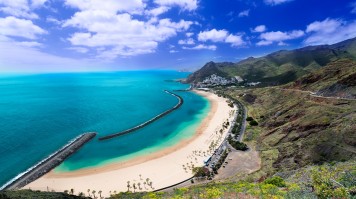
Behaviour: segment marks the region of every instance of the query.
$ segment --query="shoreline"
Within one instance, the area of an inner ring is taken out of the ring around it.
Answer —
[[[57,173],[52,170],[48,173],[48,177],[62,178],[73,177],[77,177],[89,175],[95,173],[101,173],[111,171],[120,168],[120,169],[129,167],[143,163],[147,161],[154,160],[171,153],[176,151],[186,146],[192,142],[196,139],[205,131],[207,127],[207,123],[211,120],[217,109],[217,105],[216,101],[207,98],[210,104],[211,104],[211,108],[207,116],[204,118],[194,134],[191,138],[182,140],[173,146],[142,156],[136,157],[126,161],[110,163],[109,164],[97,167],[80,169],[81,170],[75,171],[63,172]],[[197,92],[194,90],[195,93],[204,97],[208,97],[200,91]]]
[[[138,183],[142,186],[147,178],[154,184],[150,188],[146,184],[144,188],[136,191],[150,191],[170,185],[188,178],[192,176],[192,172],[188,168],[195,166],[202,166],[204,161],[208,156],[209,143],[214,141],[218,142],[218,137],[224,137],[227,132],[218,135],[217,131],[221,127],[223,122],[230,118],[229,113],[232,109],[226,104],[226,99],[219,97],[214,94],[195,90],[193,92],[204,97],[210,101],[211,108],[208,114],[202,121],[193,136],[188,139],[183,140],[171,147],[123,162],[113,163],[99,167],[89,168],[71,172],[56,173],[52,170],[48,174],[24,187],[25,189],[46,190],[64,191],[73,188],[79,192],[86,193],[87,189],[103,190],[103,196],[109,196],[110,191],[127,191],[127,181],[130,181],[132,187],[132,183]],[[203,150],[207,153],[196,155]]]
[[[68,157],[74,153],[81,148],[84,144],[88,142],[96,136],[96,132],[88,132],[76,137],[67,144],[55,152],[50,155],[46,158],[35,165],[31,167],[8,182],[1,187],[0,186],[0,190],[12,190],[21,188],[41,177],[43,175],[49,170],[53,169],[64,161]]]

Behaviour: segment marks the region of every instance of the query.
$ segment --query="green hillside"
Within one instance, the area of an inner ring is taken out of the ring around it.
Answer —
[[[349,98],[356,99],[356,61],[348,59],[341,59],[331,63],[324,67],[304,76],[296,81],[285,86],[285,88],[293,89],[297,89],[315,92],[317,95],[328,96],[333,96],[345,98]]]
[[[322,67],[333,61],[343,58],[356,59],[356,38],[331,45],[311,46],[295,50],[288,51],[286,50],[278,51],[263,57],[257,58],[250,57],[237,63],[226,62],[220,63],[209,62],[200,69],[188,77],[187,82],[190,83],[196,83],[202,81],[204,78],[214,74],[224,77],[240,76],[248,82],[261,82],[265,85],[275,85],[287,83],[293,81],[315,69]]]

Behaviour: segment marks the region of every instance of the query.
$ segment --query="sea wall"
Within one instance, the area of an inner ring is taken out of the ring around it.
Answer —
[[[26,171],[20,174],[10,181],[1,187],[0,186],[0,190],[10,190],[19,189],[32,182],[44,175],[60,164],[69,156],[77,151],[86,143],[96,136],[97,133],[91,132],[80,135],[66,145],[48,157]]]
[[[104,140],[111,139],[115,137],[127,134],[142,128],[150,124],[163,117],[167,115],[173,111],[179,108],[183,103],[183,98],[178,95],[166,90],[163,91],[165,92],[177,98],[178,98],[179,102],[173,107],[166,111],[143,123],[127,130],[117,133],[105,136],[99,138],[99,140]]]

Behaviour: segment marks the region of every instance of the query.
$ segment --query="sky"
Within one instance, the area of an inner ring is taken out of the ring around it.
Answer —
[[[101,71],[165,69],[194,71],[210,61],[221,62],[225,61],[236,62],[249,57],[260,57],[279,50],[300,48],[311,45],[330,44],[356,37],[356,0],[0,0],[0,73],[53,72],[78,72]]]

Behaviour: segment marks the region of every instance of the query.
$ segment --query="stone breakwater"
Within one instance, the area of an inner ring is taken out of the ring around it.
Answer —
[[[183,103],[183,98],[178,95],[166,90],[163,91],[177,98],[179,101],[175,106],[164,112],[147,121],[127,130],[117,133],[105,136],[99,138],[99,140],[104,140],[111,139],[115,137],[127,134],[142,128],[148,125],[165,116],[175,110],[179,108]]]
[[[26,171],[20,174],[10,181],[1,187],[0,186],[0,190],[10,190],[19,189],[39,178],[44,175],[63,162],[66,158],[80,149],[85,143],[89,141],[96,136],[96,133],[92,132],[80,135],[66,145],[48,157]]]

